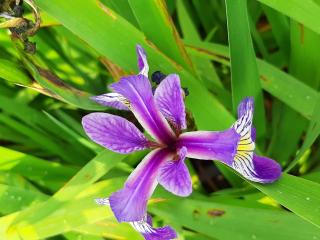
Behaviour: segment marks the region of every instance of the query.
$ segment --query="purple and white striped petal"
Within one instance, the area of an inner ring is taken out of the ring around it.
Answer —
[[[140,221],[130,222],[130,223],[134,229],[142,234],[145,240],[168,240],[177,238],[177,234],[176,233],[170,226],[166,226],[158,228],[153,228],[152,225],[152,221],[151,216],[148,215],[147,217],[144,217],[144,219]]]
[[[137,45],[136,48],[138,64],[139,72],[140,70],[139,74],[141,74],[147,77],[148,77],[149,67],[147,60],[147,57],[145,51],[142,47],[141,45]]]
[[[136,151],[145,149],[149,147],[149,141],[140,131],[135,125],[124,118],[106,113],[92,113],[83,117],[82,122],[83,127],[87,135],[95,142],[103,146],[112,151],[120,153],[128,153]]]
[[[182,88],[181,88],[179,76],[175,74],[171,74],[166,77],[159,85],[156,90],[154,95],[156,104],[161,112],[164,116],[171,124],[173,126],[177,133],[180,133],[180,130],[186,128],[186,117],[184,101]]]
[[[147,214],[143,219],[139,221],[129,222],[132,227],[141,234],[142,234],[145,240],[166,240],[173,239],[177,237],[176,233],[170,226],[166,226],[158,228],[156,228],[152,227],[152,218],[151,216]],[[96,197],[95,202],[99,205],[106,206],[104,205],[110,206],[109,198],[97,198]]]
[[[183,146],[187,148],[187,157],[192,158],[208,160],[217,160],[221,161],[226,164],[232,165],[233,160],[236,153],[237,148],[237,144],[239,140],[239,136],[236,131],[232,128],[228,129],[229,130],[219,132],[207,131],[201,131],[189,132],[181,134],[177,142],[177,147],[183,147]]]
[[[176,195],[184,197],[189,196],[192,192],[192,184],[190,174],[188,168],[184,162],[187,152],[187,147],[183,147],[178,150],[178,155],[173,159],[164,163],[161,167],[159,171],[158,180],[161,185],[167,190]]]
[[[252,159],[244,158],[239,159],[235,160],[232,167],[243,176],[249,180],[256,182],[263,183],[270,183],[275,181],[279,179],[281,175],[281,166],[275,161],[269,158],[260,156],[253,154],[253,155]]]
[[[109,199],[111,208],[115,216],[119,222],[129,222],[140,221],[145,215],[147,202],[154,190],[157,184],[157,178],[159,169],[163,162],[172,159],[173,154],[166,149],[157,149],[149,153],[142,161],[129,177],[125,183],[124,188],[112,194]]]
[[[275,161],[271,159],[265,157],[261,157],[254,154],[255,145],[254,141],[255,135],[255,130],[252,126],[253,114],[254,105],[253,98],[245,98],[239,105],[238,109],[239,119],[234,123],[233,127],[240,137],[233,163],[232,162],[232,167],[243,176],[248,179],[252,181],[263,183],[269,183],[274,181],[278,179],[281,175],[281,168],[279,164]]]
[[[175,137],[174,133],[167,122],[158,109],[156,105],[153,97],[151,85],[147,77],[143,75],[135,75],[122,78],[119,82],[115,83],[110,86],[114,91],[120,94],[125,97],[128,101],[130,106],[129,107],[140,123],[149,133],[151,135],[161,143],[170,143]]]
[[[91,99],[98,103],[99,104],[121,110],[129,110],[128,107],[128,101],[121,95],[117,93],[106,93],[108,94],[104,94],[91,97]]]

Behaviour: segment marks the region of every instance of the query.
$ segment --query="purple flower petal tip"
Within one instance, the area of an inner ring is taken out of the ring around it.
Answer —
[[[153,231],[142,234],[144,236],[145,240],[169,240],[177,238],[177,235],[175,231],[169,226],[164,226],[166,227],[157,228],[153,228]]]
[[[137,58],[138,62],[138,66],[140,73],[138,74],[141,74],[147,77],[148,77],[149,67],[147,60],[147,58],[146,53],[144,49],[141,45],[137,44],[136,46]]]
[[[256,174],[257,182],[264,183],[271,183],[277,180],[281,177],[282,171],[281,166],[275,161],[269,158],[261,156],[255,155],[253,157],[253,163]]]
[[[252,111],[253,114],[254,104],[254,98],[252,97],[247,97],[243,99],[240,103],[238,107],[238,117],[241,118],[246,112],[251,111]]]
[[[130,222],[130,223],[136,231],[137,231],[141,234],[142,234],[145,240],[169,240],[177,238],[177,235],[175,231],[170,226],[166,226],[158,228],[156,228],[152,227],[152,219],[150,215],[147,215],[149,216],[142,218],[144,219],[140,221]]]

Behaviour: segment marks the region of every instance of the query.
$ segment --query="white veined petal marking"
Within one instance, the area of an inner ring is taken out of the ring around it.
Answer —
[[[240,135],[240,139],[238,144],[237,149],[232,166],[237,171],[251,180],[257,179],[257,174],[254,169],[253,160],[253,155],[255,147],[255,143],[253,141],[251,136],[252,122],[253,114],[253,110],[251,106],[247,106],[246,112],[237,120],[233,126],[236,132]]]
[[[98,205],[108,205],[109,206],[110,205],[109,198],[96,198],[95,201]]]
[[[147,217],[145,217],[145,218],[139,221],[129,222],[130,224],[134,229],[142,234],[151,234],[156,232],[155,229],[151,228],[153,227],[151,226],[147,223]]]
[[[129,100],[122,95],[117,93],[109,93],[105,95],[107,96],[106,97],[110,99],[110,101],[118,101],[125,105],[126,106],[130,109],[130,104]]]
[[[111,102],[109,103],[115,102],[119,102],[121,103],[130,109],[130,104],[129,100],[122,95],[117,93],[112,92],[105,94],[96,96],[95,95],[93,99],[98,102],[101,101],[101,105],[102,104],[105,102]]]

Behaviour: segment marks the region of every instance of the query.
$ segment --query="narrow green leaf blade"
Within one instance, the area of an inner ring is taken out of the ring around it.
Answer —
[[[249,24],[247,8],[247,1],[241,0],[226,0],[226,5],[228,25],[228,32],[230,49],[231,67],[231,77],[232,79],[231,83],[232,89],[233,109],[236,113],[237,106],[244,97],[251,96],[255,98],[255,123],[257,130],[257,136],[264,136],[266,132],[264,107],[261,84],[259,78],[258,70],[254,51],[251,38]]]

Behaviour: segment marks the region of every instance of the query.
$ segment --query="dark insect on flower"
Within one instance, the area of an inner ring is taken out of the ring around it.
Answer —
[[[271,159],[254,154],[255,144],[255,131],[252,125],[253,115],[253,98],[245,98],[238,106],[238,118],[230,128],[223,131],[199,131],[183,132],[186,128],[186,114],[184,100],[185,93],[181,87],[179,76],[175,74],[168,75],[159,83],[153,95],[151,83],[148,78],[148,72],[149,68],[144,50],[141,46],[137,46],[139,74],[124,77],[110,86],[113,92],[94,97],[98,103],[119,109],[131,110],[140,123],[153,139],[149,139],[131,122],[121,117],[105,113],[92,113],[85,116],[82,121],[83,127],[87,135],[94,141],[112,151],[124,154],[146,149],[151,150],[128,178],[123,188],[113,194],[108,198],[100,198],[95,201],[102,205],[110,205],[115,216],[119,222],[128,222],[148,240],[161,239],[165,240],[176,238],[176,232],[169,226],[153,229],[151,219],[147,214],[147,203],[157,184],[161,184],[165,189],[176,195],[185,197],[191,194],[192,190],[191,178],[185,162],[185,158],[219,161],[233,169],[249,180],[262,183],[269,183],[277,180],[281,174],[281,169],[278,163]]]
[[[156,71],[153,73],[152,74],[151,78],[152,82],[156,83],[158,85],[160,84],[162,80],[166,78],[166,75],[160,72],[160,71]]]

